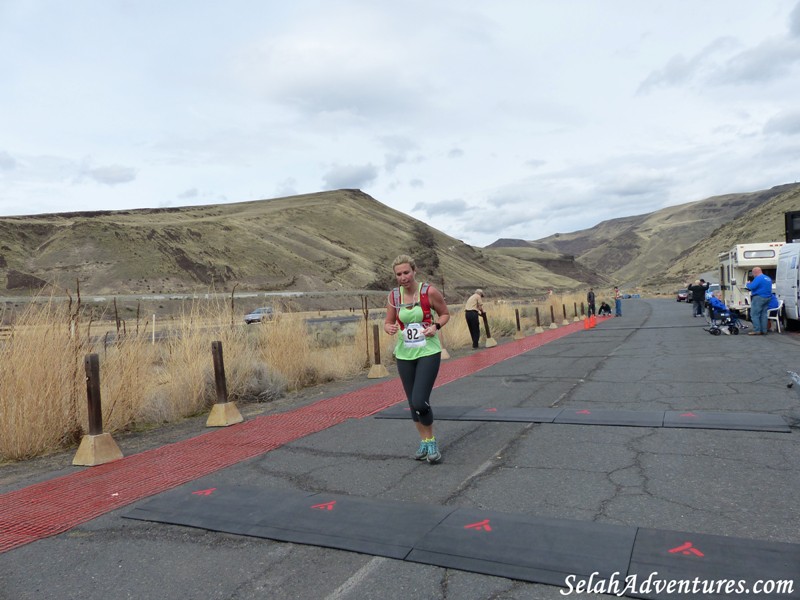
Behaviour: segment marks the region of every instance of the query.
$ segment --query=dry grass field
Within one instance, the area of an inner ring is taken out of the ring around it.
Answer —
[[[0,461],[21,460],[74,447],[88,428],[85,357],[93,353],[99,356],[104,431],[111,433],[153,427],[208,411],[216,398],[211,343],[218,340],[222,343],[229,400],[237,402],[266,402],[311,385],[366,375],[374,354],[372,326],[377,323],[383,364],[391,364],[394,339],[382,333],[383,312],[372,309],[369,321],[338,322],[330,321],[309,325],[307,319],[320,316],[353,315],[351,311],[280,312],[273,321],[247,327],[225,302],[196,302],[164,322],[169,333],[154,343],[148,319],[128,324],[122,333],[114,322],[91,321],[79,303],[49,302],[30,304],[25,311],[16,315],[11,337],[0,339]],[[563,323],[565,309],[569,321],[581,314],[584,295],[567,296],[555,295],[538,298],[488,302],[486,308],[492,338],[508,338],[516,333],[516,311],[519,311],[521,332],[527,336],[535,332],[537,307],[541,326],[550,326],[551,307],[557,326]],[[441,330],[445,348],[456,350],[472,345],[459,305],[454,306],[451,322]],[[110,329],[117,336],[112,344],[103,332]]]

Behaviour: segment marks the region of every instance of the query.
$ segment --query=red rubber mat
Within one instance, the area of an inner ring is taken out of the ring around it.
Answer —
[[[320,431],[349,419],[369,416],[405,399],[400,380],[396,378],[355,391],[321,400],[311,405],[285,413],[261,417],[236,425],[207,432],[190,439],[168,445],[0,495],[0,553],[39,539],[61,533],[79,524],[139,500],[264,453],[300,438]],[[443,363],[437,381],[437,387],[441,386],[560,338],[583,329],[583,324],[579,322]]]

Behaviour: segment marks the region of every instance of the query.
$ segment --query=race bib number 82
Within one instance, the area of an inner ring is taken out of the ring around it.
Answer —
[[[415,348],[424,347],[426,344],[426,338],[423,332],[424,330],[424,325],[419,323],[408,324],[403,331],[403,340],[406,348]]]

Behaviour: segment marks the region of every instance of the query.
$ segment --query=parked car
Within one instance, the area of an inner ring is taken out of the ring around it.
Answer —
[[[246,315],[245,314],[244,320],[246,324],[259,323],[265,320],[269,320],[274,316],[274,312],[272,307],[261,307],[255,309]]]
[[[688,294],[688,290],[686,289],[682,289],[677,291],[676,297],[676,301],[679,302],[686,302],[687,300]]]

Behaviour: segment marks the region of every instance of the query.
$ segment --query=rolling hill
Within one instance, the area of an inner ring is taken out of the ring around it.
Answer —
[[[588,229],[527,242],[529,247],[575,256],[577,262],[610,281],[629,287],[656,287],[679,284],[696,275],[716,268],[718,253],[737,243],[784,240],[784,212],[791,210],[800,210],[800,184],[788,184],[757,192],[723,195],[671,207],[643,215],[608,220]],[[519,247],[516,241],[506,247]]]
[[[422,276],[438,284],[456,301],[480,286],[497,295],[525,295],[553,288],[565,291],[579,288],[617,285],[660,290],[716,268],[718,253],[739,242],[784,240],[783,213],[800,209],[800,184],[788,184],[757,192],[718,196],[641,215],[604,221],[589,229],[532,240],[501,239],[486,248],[475,248],[381,203],[359,190],[340,190],[267,200],[191,207],[0,217],[0,293],[7,296],[26,295],[51,285],[64,290],[79,287],[88,294],[153,294],[207,291],[337,291],[367,289],[384,290],[393,285],[390,264],[395,256],[404,252],[416,257]]]
[[[212,286],[218,291],[236,290],[329,291],[356,289],[386,289],[392,285],[391,261],[402,252],[416,257],[420,271],[451,293],[461,295],[480,285],[500,295],[555,286],[567,289],[582,285],[581,280],[549,270],[539,262],[474,248],[387,206],[358,190],[340,190],[270,200],[179,208],[71,213],[0,218],[0,273],[5,273],[5,294],[26,293],[47,283],[73,290],[79,280],[81,290],[94,294],[143,294],[208,290]],[[550,251],[549,258],[566,265],[575,262]],[[575,266],[573,274],[581,277],[586,270]]]

